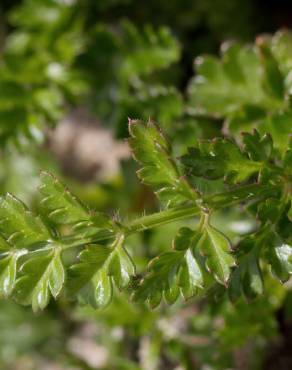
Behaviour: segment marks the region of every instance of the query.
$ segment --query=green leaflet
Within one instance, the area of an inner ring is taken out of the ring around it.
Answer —
[[[208,270],[215,278],[218,282],[226,286],[230,275],[230,268],[235,265],[235,260],[231,253],[231,247],[230,243],[224,234],[223,234],[212,226],[206,221],[202,228],[202,234],[199,240],[198,244],[198,248],[201,254],[203,254],[206,260],[205,262]]]
[[[273,153],[273,141],[270,135],[266,133],[262,138],[259,134],[255,129],[252,134],[247,132],[243,133],[244,152],[248,154],[249,158],[254,161],[265,161],[269,160]]]
[[[270,264],[274,276],[282,282],[288,281],[292,272],[292,246],[287,243],[281,239],[279,235],[273,232],[274,233],[269,233],[269,237],[267,245],[266,256],[267,259]]]
[[[96,308],[102,308],[107,306],[111,302],[113,288],[112,279],[119,289],[125,288],[130,281],[131,276],[135,275],[135,268],[131,259],[123,245],[124,237],[119,235],[113,243],[109,246],[97,245],[92,245],[88,247],[80,253],[79,258],[80,262],[72,266],[69,271],[69,276],[68,289],[70,294],[74,294],[79,293],[82,302],[89,304]]]
[[[203,262],[198,253],[193,252],[189,249],[185,252],[185,257],[181,269],[179,279],[179,284],[181,288],[181,292],[184,298],[184,299],[188,299],[197,294],[200,289],[203,289],[204,283],[204,273],[202,268]]]
[[[16,301],[21,304],[26,305],[31,304],[34,312],[44,309],[49,302],[50,296],[51,294],[55,299],[59,295],[63,286],[65,278],[64,268],[61,259],[61,249],[58,245],[47,251],[41,251],[34,256],[29,256],[28,260],[24,262],[20,269],[21,275],[16,282],[15,288],[13,294]]]
[[[259,132],[263,134],[267,132],[270,134],[273,139],[274,147],[278,149],[281,155],[283,155],[287,149],[289,142],[289,137],[292,133],[292,113],[291,108],[290,110],[282,111],[268,116],[259,123],[258,128]]]
[[[78,222],[83,221],[88,219],[88,213],[84,206],[67,190],[63,184],[62,184],[55,178],[50,174],[46,172],[41,172],[41,181],[42,183],[40,187],[41,201],[40,203],[42,207],[46,212],[47,217],[56,224],[73,224]]]
[[[134,158],[144,166],[138,173],[138,176],[147,184],[156,186],[173,185],[176,180],[178,175],[176,167],[170,158],[170,149],[169,145],[156,125],[150,121],[146,124],[140,121],[130,121],[129,128],[129,132],[132,137],[128,140],[133,151]]]
[[[168,206],[172,206],[186,201],[196,199],[196,194],[189,186],[184,178],[182,178],[174,161],[171,157],[171,148],[157,125],[150,121],[146,124],[141,121],[134,121],[130,120],[129,129],[130,136],[129,143],[133,152],[134,158],[143,166],[137,173],[138,177],[146,184],[154,187],[159,197]]]
[[[131,278],[135,273],[135,266],[130,256],[127,251],[122,244],[117,245],[112,253],[108,269],[108,275],[113,277],[115,283],[118,288],[121,289],[125,288],[129,283]]]
[[[242,293],[247,299],[252,299],[259,295],[263,294],[264,289],[262,276],[259,264],[259,258],[256,251],[252,251],[246,255],[241,258],[238,263],[240,265],[232,272],[229,288],[229,297],[233,302],[239,299]]]
[[[270,261],[274,274],[282,281],[287,281],[292,273],[292,248],[290,245],[286,244],[281,244],[272,250],[270,256]]]
[[[238,265],[233,271],[231,277],[228,291],[230,299],[234,302],[238,300],[242,293],[246,299],[253,299],[257,296],[263,294],[264,288],[262,273],[259,265],[260,251],[262,244],[259,233],[259,238],[254,235],[244,238],[237,247]]]
[[[178,251],[169,251],[171,252],[166,252],[155,258],[150,262],[147,274],[141,281],[135,292],[133,297],[135,301],[148,301],[151,308],[155,308],[161,301],[163,293],[165,292],[166,296],[165,298],[172,303],[172,299],[169,299],[170,294],[168,293],[172,292],[173,300],[174,301],[178,298],[179,294],[178,279],[177,275],[184,256],[184,252]]]
[[[227,182],[233,184],[245,181],[252,175],[261,169],[261,163],[253,161],[243,154],[236,144],[226,139],[217,138],[211,141],[206,140],[198,142],[198,147],[193,148],[189,148],[188,153],[181,158],[181,161],[185,167],[187,173],[191,178],[194,176],[203,177],[212,180],[223,178]]]
[[[91,214],[82,204],[63,184],[50,174],[46,172],[41,172],[41,181],[42,183],[39,189],[41,198],[40,204],[43,212],[52,223],[56,225],[73,225],[73,230],[84,237],[96,235],[105,229],[111,232],[113,228],[112,222],[109,218],[102,214],[97,212]]]
[[[261,221],[261,222],[265,223],[269,221],[273,223],[275,223],[279,217],[280,217],[283,212],[283,206],[280,199],[275,198],[273,199],[267,199],[263,201],[258,205],[257,210],[257,216]]]
[[[100,270],[93,275],[91,285],[92,283],[92,288],[90,292],[88,292],[86,297],[82,296],[85,300],[85,302],[89,304],[95,308],[104,308],[111,302],[113,293],[113,288],[111,279],[107,273],[106,269],[101,268]],[[82,295],[82,291],[81,294]]]
[[[111,249],[107,246],[99,245],[90,245],[80,253],[79,258],[79,262],[71,267],[68,272],[68,287],[69,293],[74,294],[81,290],[84,286],[88,284],[92,284],[91,279],[94,275],[95,272],[102,268],[102,267],[111,253]]]
[[[198,233],[188,228],[181,228],[174,240],[172,251],[166,252],[155,258],[150,262],[146,276],[142,279],[133,296],[134,300],[139,301],[147,301],[152,308],[156,307],[160,302],[163,296],[170,305],[175,302],[181,293],[185,299],[189,298],[197,293],[199,289],[203,287],[204,283],[203,278],[203,269],[201,259],[197,252]]]
[[[24,249],[14,250],[13,249],[2,255],[0,261],[0,298],[6,298],[10,296],[14,288],[16,280],[18,263],[19,258],[28,252]]]
[[[31,245],[51,239],[51,235],[39,217],[34,216],[21,201],[9,194],[4,197],[0,198],[0,232],[10,244],[18,248],[24,248]]]

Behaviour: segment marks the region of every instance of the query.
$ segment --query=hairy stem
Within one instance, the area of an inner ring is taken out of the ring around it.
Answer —
[[[123,226],[124,228],[125,236],[146,230],[180,220],[187,219],[200,214],[202,210],[206,211],[206,209],[218,209],[227,207],[240,202],[254,200],[261,198],[266,198],[275,195],[276,190],[266,186],[257,184],[253,184],[251,185],[244,185],[225,192],[198,199],[196,203],[191,205],[187,205],[162,211],[149,215],[143,216],[127,223]],[[87,238],[81,238],[63,237],[62,242],[65,249],[86,244],[94,243],[112,239],[114,239],[115,234],[104,229],[103,231],[94,236]]]

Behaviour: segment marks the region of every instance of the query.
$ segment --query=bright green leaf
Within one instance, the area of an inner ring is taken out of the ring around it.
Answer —
[[[206,259],[206,266],[209,271],[215,278],[219,283],[226,285],[230,275],[230,268],[235,265],[235,260],[231,253],[231,246],[229,241],[224,235],[209,224],[205,224],[202,231],[202,235],[198,243],[198,247],[199,251],[203,254]]]
[[[51,239],[50,233],[40,219],[40,218],[32,214],[21,201],[9,194],[0,199],[0,231],[7,240],[11,244],[17,248],[23,248],[37,243],[46,241]]]
[[[41,181],[42,183],[40,187],[41,199],[41,206],[45,211],[49,219],[56,224],[72,224],[83,221],[88,219],[88,213],[84,206],[67,190],[63,184],[62,184],[55,178],[50,174],[46,172],[41,172]]]
[[[17,272],[17,266],[19,258],[26,253],[26,250],[17,250],[9,252],[6,256],[3,256],[0,260],[0,296],[1,298],[10,296],[14,288],[16,280]]]
[[[43,310],[49,302],[51,294],[55,299],[59,295],[64,284],[65,274],[63,265],[61,259],[61,248],[57,246],[48,251],[42,251],[37,255],[35,257],[29,256],[30,258],[20,268],[21,275],[16,282],[14,293],[14,297],[18,303],[25,305],[31,304],[34,311]]]
[[[96,308],[102,308],[109,304],[112,296],[112,279],[120,289],[125,288],[130,282],[131,277],[135,274],[135,267],[131,258],[123,246],[124,236],[118,236],[114,242],[110,246],[96,245],[92,245],[80,253],[79,260],[80,262],[72,266],[69,271],[69,293],[74,294],[79,293],[83,302],[91,305]]]
[[[171,150],[169,144],[156,124],[150,121],[146,124],[141,121],[130,121],[129,126],[130,137],[129,141],[134,157],[143,167],[137,173],[139,177],[146,184],[154,187],[158,195],[164,201],[167,206],[171,206],[180,203],[196,198],[195,192],[191,189],[186,180],[182,178],[174,161],[171,157]]]

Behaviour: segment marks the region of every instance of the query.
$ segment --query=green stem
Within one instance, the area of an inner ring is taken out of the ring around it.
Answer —
[[[132,221],[124,226],[125,236],[126,236],[152,228],[183,219],[186,219],[199,214],[200,212],[200,207],[196,205],[188,205],[186,206],[167,210],[159,212],[146,216],[141,217]],[[103,241],[113,239],[115,238],[115,234],[109,231],[105,230],[95,236],[81,239],[79,238],[66,237],[62,238],[62,243],[65,249],[86,244],[94,243]]]
[[[125,236],[129,235],[173,222],[199,215],[201,211],[207,208],[216,209],[225,208],[240,202],[264,198],[275,195],[277,192],[269,187],[257,184],[251,184],[238,187],[223,193],[217,194],[200,199],[193,205],[187,205],[176,208],[166,210],[138,218],[124,225]],[[116,238],[115,237],[115,233],[105,230],[96,235],[88,238],[80,238],[64,237],[61,241],[65,249],[86,244],[95,243]]]
[[[126,225],[126,234],[128,235],[133,233],[138,232],[166,224],[170,222],[177,221],[183,219],[189,218],[196,215],[200,214],[200,207],[197,205],[189,205],[181,207],[167,210],[152,214],[148,216],[144,216],[133,221]]]

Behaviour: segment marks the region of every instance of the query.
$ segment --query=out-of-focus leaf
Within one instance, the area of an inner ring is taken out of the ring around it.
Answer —
[[[139,76],[147,75],[155,70],[167,67],[172,63],[178,60],[180,52],[179,46],[176,40],[172,36],[167,28],[162,27],[157,30],[157,32],[150,26],[146,26],[142,32],[139,32],[137,28],[130,22],[123,22],[122,27],[124,40],[125,56],[121,69],[121,74],[123,78],[128,78],[135,74]]]
[[[292,32],[289,30],[280,30],[272,36],[270,44],[271,50],[278,63],[280,68],[282,72],[287,78],[285,82],[288,87],[289,85],[289,81],[292,77],[288,77],[292,67],[292,55],[291,51],[292,37]]]
[[[276,99],[280,102],[284,100],[284,77],[281,72],[277,61],[274,57],[270,48],[269,41],[262,37],[257,38],[257,44],[259,51],[260,58],[263,71],[263,87],[269,95]]]
[[[256,106],[269,108],[270,100],[262,88],[261,65],[254,48],[250,46],[246,47],[236,44],[229,44],[223,46],[222,53],[222,60],[209,56],[196,58],[196,70],[197,74],[190,83],[189,88],[189,109],[191,113],[200,114],[208,114],[220,117],[224,117],[236,111],[245,106]]]
[[[287,109],[288,110],[276,112],[267,116],[264,111],[260,110],[245,110],[237,112],[233,115],[228,118],[226,123],[227,129],[230,133],[236,136],[243,131],[250,131],[255,128],[261,135],[270,135],[273,141],[273,146],[282,154],[286,151],[289,140],[289,136],[292,131],[292,127],[291,123],[292,119],[292,114],[291,110]]]

